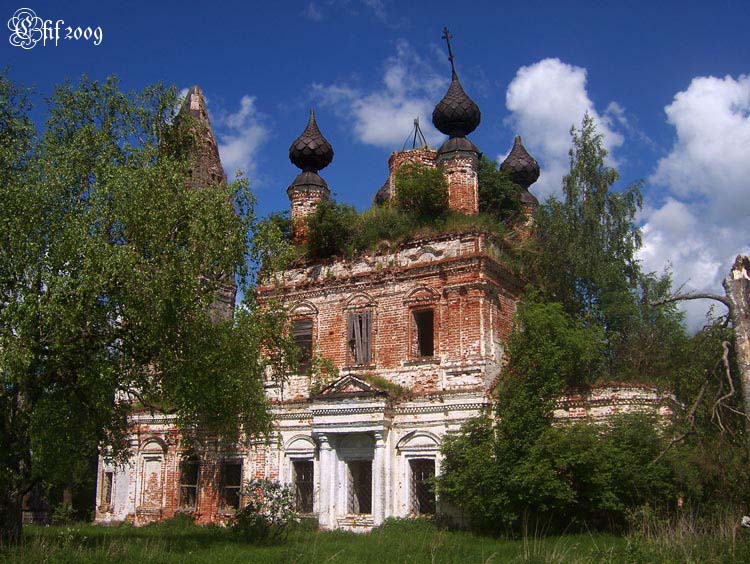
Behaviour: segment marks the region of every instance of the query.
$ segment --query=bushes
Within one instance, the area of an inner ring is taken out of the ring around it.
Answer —
[[[506,231],[506,223],[516,217],[519,208],[518,189],[490,162],[485,160],[480,165],[480,200],[480,214],[470,216],[449,210],[447,183],[441,169],[415,164],[406,164],[396,173],[396,198],[392,204],[377,205],[359,214],[353,207],[333,201],[323,201],[307,219],[308,228],[306,254],[310,260],[319,260],[336,256],[347,257],[368,250],[375,250],[383,241],[395,246],[413,236],[430,235],[470,229],[479,230],[503,236]],[[279,226],[288,230],[288,224],[281,224],[278,217],[272,217],[268,222],[279,231]]]
[[[396,173],[396,206],[403,211],[411,215],[421,222],[427,222],[444,216],[448,210],[448,187],[442,169],[409,163],[402,166]]]
[[[480,212],[488,213],[505,222],[514,222],[521,216],[520,187],[513,182],[507,173],[499,170],[497,161],[491,160],[482,155],[479,162],[478,173],[478,185],[479,207]]]
[[[398,244],[407,239],[414,232],[414,220],[409,214],[395,208],[387,206],[375,206],[360,214],[354,241],[354,251],[374,250],[379,243],[386,241],[392,244]]]
[[[625,526],[628,511],[647,502],[666,505],[677,500],[677,478],[669,458],[652,463],[664,447],[664,441],[653,419],[633,415],[612,421],[610,426],[577,424],[561,427],[552,427],[553,404],[566,387],[588,384],[602,360],[602,332],[565,313],[559,303],[537,303],[532,296],[518,306],[515,329],[509,341],[510,364],[497,391],[495,424],[485,420],[474,421],[464,429],[463,434],[449,439],[443,449],[445,456],[443,476],[439,480],[439,491],[444,498],[466,512],[473,527],[485,531],[518,530],[526,518],[555,531],[579,525],[618,527]]]
[[[315,212],[308,218],[307,249],[308,257],[312,259],[321,259],[338,255],[345,255],[351,253],[358,218],[356,210],[351,206],[340,204],[334,201],[324,201],[318,205]]]
[[[266,541],[273,542],[283,539],[289,524],[301,521],[295,509],[295,495],[291,486],[268,480],[261,479],[247,482],[240,493],[248,503],[233,516],[231,523],[232,530],[247,540],[254,541]]]
[[[476,420],[468,424],[461,435],[449,437],[443,449],[446,458],[439,486],[442,497],[465,511],[474,529],[487,532],[518,531],[529,520],[550,531],[560,531],[573,527],[624,528],[630,513],[645,504],[661,508],[673,506],[677,501],[678,481],[671,459],[663,458],[657,463],[652,462],[663,447],[664,441],[653,420],[638,414],[620,417],[607,427],[581,423],[544,429],[527,449],[518,454],[513,451],[508,442],[497,436],[487,420]]]

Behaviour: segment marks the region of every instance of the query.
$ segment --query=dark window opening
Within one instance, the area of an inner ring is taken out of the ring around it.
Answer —
[[[294,484],[297,510],[301,513],[313,513],[313,476],[314,468],[312,460],[293,460]]]
[[[294,321],[292,327],[292,335],[299,352],[298,361],[298,374],[309,374],[311,369],[312,347],[312,335],[313,323],[312,319],[300,319]]]
[[[197,507],[198,488],[198,484],[200,464],[198,459],[193,456],[182,461],[180,465],[180,480],[179,484],[180,490],[179,507],[185,509],[191,509]]]
[[[435,459],[414,459],[410,461],[411,475],[412,511],[417,514],[423,514],[434,515],[436,507],[436,500],[433,481],[435,474]]]
[[[433,310],[421,310],[413,312],[414,325],[416,333],[416,351],[418,357],[430,357],[434,356],[434,314]]]
[[[113,472],[109,471],[104,472],[103,479],[101,494],[101,504],[106,505],[111,505],[112,501],[113,479]]]
[[[239,461],[225,461],[222,465],[221,507],[225,509],[238,509],[240,505],[240,491],[242,484],[242,463]]]
[[[351,514],[372,514],[372,461],[362,461],[352,461],[347,464],[349,475],[348,509]]]
[[[348,315],[348,349],[347,353],[349,364],[369,364],[372,358],[371,351],[371,339],[372,317],[371,311],[366,311],[362,312],[353,312]]]

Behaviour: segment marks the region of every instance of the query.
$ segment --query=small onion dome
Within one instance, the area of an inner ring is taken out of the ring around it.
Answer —
[[[512,181],[520,186],[526,191],[540,176],[540,168],[538,162],[528,153],[523,144],[520,136],[516,136],[512,150],[500,166],[500,170],[508,172]]]
[[[321,170],[331,163],[334,153],[330,144],[325,138],[320,131],[315,120],[314,112],[311,108],[308,124],[299,137],[291,144],[289,151],[289,157],[291,162],[300,169],[306,172],[315,172]]]
[[[451,137],[443,143],[437,151],[438,155],[460,151],[467,152],[473,152],[478,154],[481,154],[478,148],[466,137]]]
[[[328,188],[326,181],[314,171],[303,171],[296,177],[292,183],[292,186],[303,187],[313,187]]]
[[[440,102],[436,106],[432,115],[432,120],[435,127],[443,133],[452,137],[464,137],[476,129],[481,119],[481,113],[478,106],[464,91],[455,72],[454,71],[451,83],[447,92]]]

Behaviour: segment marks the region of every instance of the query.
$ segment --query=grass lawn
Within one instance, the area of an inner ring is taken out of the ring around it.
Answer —
[[[110,527],[87,525],[24,528],[24,545],[0,550],[0,563],[92,563],[109,562],[146,563],[230,563],[317,562],[366,563],[458,562],[609,563],[691,562],[750,563],[750,535],[740,529],[733,542],[718,539],[685,538],[678,542],[650,540],[601,534],[588,534],[512,540],[484,537],[461,531],[442,531],[429,522],[399,522],[387,524],[369,534],[355,534],[338,531],[326,532],[299,529],[291,532],[282,544],[267,546],[250,544],[238,538],[229,530],[217,527],[201,527],[179,523],[165,523],[138,528],[127,526]]]

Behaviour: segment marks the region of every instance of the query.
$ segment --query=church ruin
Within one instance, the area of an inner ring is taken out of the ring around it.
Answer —
[[[442,439],[491,407],[491,393],[505,363],[505,347],[522,287],[519,281],[500,258],[496,241],[480,230],[413,239],[399,246],[345,260],[301,264],[278,274],[278,282],[257,287],[258,299],[279,299],[288,310],[290,330],[301,352],[298,372],[278,381],[270,377],[265,388],[275,417],[274,436],[210,456],[192,452],[182,443],[179,430],[171,417],[142,412],[132,413],[131,456],[128,465],[116,466],[103,457],[99,465],[96,518],[99,523],[125,521],[141,524],[187,512],[201,523],[225,521],[241,504],[240,488],[245,480],[266,478],[294,484],[299,512],[316,516],[324,529],[369,530],[387,518],[434,514],[441,508],[430,482],[440,472]],[[479,150],[467,136],[480,125],[481,111],[464,90],[454,69],[448,91],[433,110],[433,124],[449,138],[437,150],[424,146],[393,153],[388,161],[389,177],[376,198],[383,203],[395,198],[395,174],[404,163],[419,163],[441,170],[447,181],[450,209],[472,216],[479,212],[478,183]],[[293,236],[299,242],[306,237],[306,219],[331,193],[320,172],[333,161],[333,149],[320,130],[311,111],[306,128],[290,149],[290,159],[301,171],[288,188]],[[562,398],[554,415],[562,419],[597,419],[644,406],[667,413],[669,408],[655,389],[612,386]],[[181,111],[189,113],[206,125],[196,181],[225,179],[201,90],[193,86]],[[539,203],[529,190],[541,171],[518,137],[502,167],[522,189],[521,203],[528,214]],[[310,363],[314,355],[330,360],[338,370],[339,378],[321,385],[313,379]],[[228,281],[217,303],[217,315],[231,315],[236,288]]]

